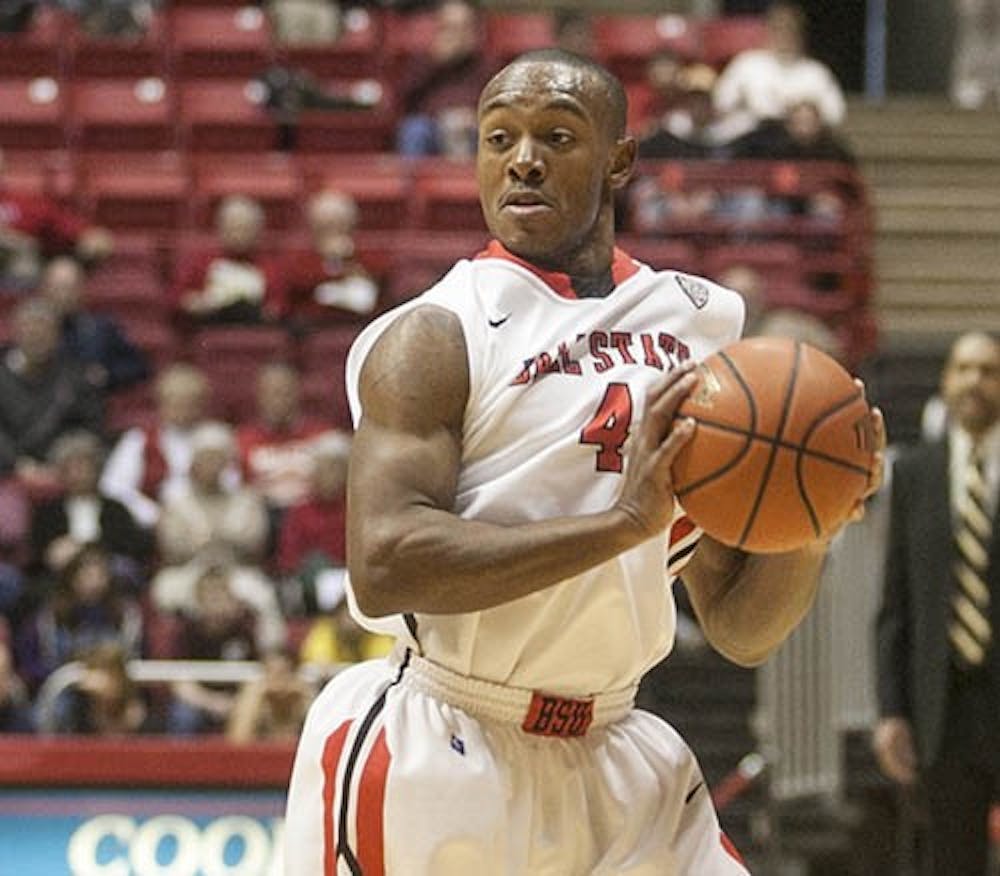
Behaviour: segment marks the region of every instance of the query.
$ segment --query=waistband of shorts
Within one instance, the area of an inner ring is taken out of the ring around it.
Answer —
[[[475,717],[489,719],[499,722],[522,725],[528,715],[537,694],[567,700],[592,702],[592,719],[589,723],[590,727],[602,726],[617,722],[627,716],[634,706],[638,685],[591,695],[569,695],[507,686],[461,675],[416,654],[411,650],[397,647],[388,659],[397,666],[406,661],[406,667],[401,679],[402,684],[421,691],[462,710]]]

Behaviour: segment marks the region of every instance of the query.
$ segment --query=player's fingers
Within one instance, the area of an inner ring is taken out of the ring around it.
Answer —
[[[876,440],[876,448],[880,451],[886,447],[887,439],[887,435],[883,413],[880,408],[876,406],[871,409],[871,417],[874,436]]]
[[[691,368],[686,368],[684,373],[678,375],[667,384],[663,384],[663,389],[659,394],[651,393],[650,401],[646,416],[648,430],[647,437],[652,444],[659,445],[664,439],[672,427],[677,409],[697,384],[698,378]]]
[[[696,421],[688,416],[676,420],[667,438],[661,443],[657,462],[658,466],[665,466],[668,470],[679,452],[692,438],[696,429]]]

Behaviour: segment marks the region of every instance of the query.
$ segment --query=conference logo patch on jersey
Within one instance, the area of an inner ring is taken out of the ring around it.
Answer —
[[[695,278],[684,274],[676,274],[675,279],[680,288],[689,299],[696,309],[703,309],[708,303],[710,296],[710,292],[709,288],[706,284]]]

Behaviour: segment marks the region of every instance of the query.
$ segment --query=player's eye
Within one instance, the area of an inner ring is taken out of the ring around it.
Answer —
[[[483,140],[490,146],[497,149],[502,149],[507,147],[511,141],[508,131],[498,130],[487,133]]]
[[[563,146],[571,144],[575,139],[573,135],[570,131],[563,129],[555,129],[549,133],[549,141],[552,145],[559,146]]]

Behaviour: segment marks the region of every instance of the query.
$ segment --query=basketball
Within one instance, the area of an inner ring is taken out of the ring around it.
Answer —
[[[850,374],[831,358],[812,346],[789,339],[768,337],[741,340],[711,355],[696,368],[697,384],[678,409],[677,417],[691,417],[698,423],[691,441],[681,450],[672,467],[675,493],[691,520],[719,542],[751,552],[769,553],[793,550],[817,538],[829,536],[842,525],[865,490],[876,450],[866,400]]]

